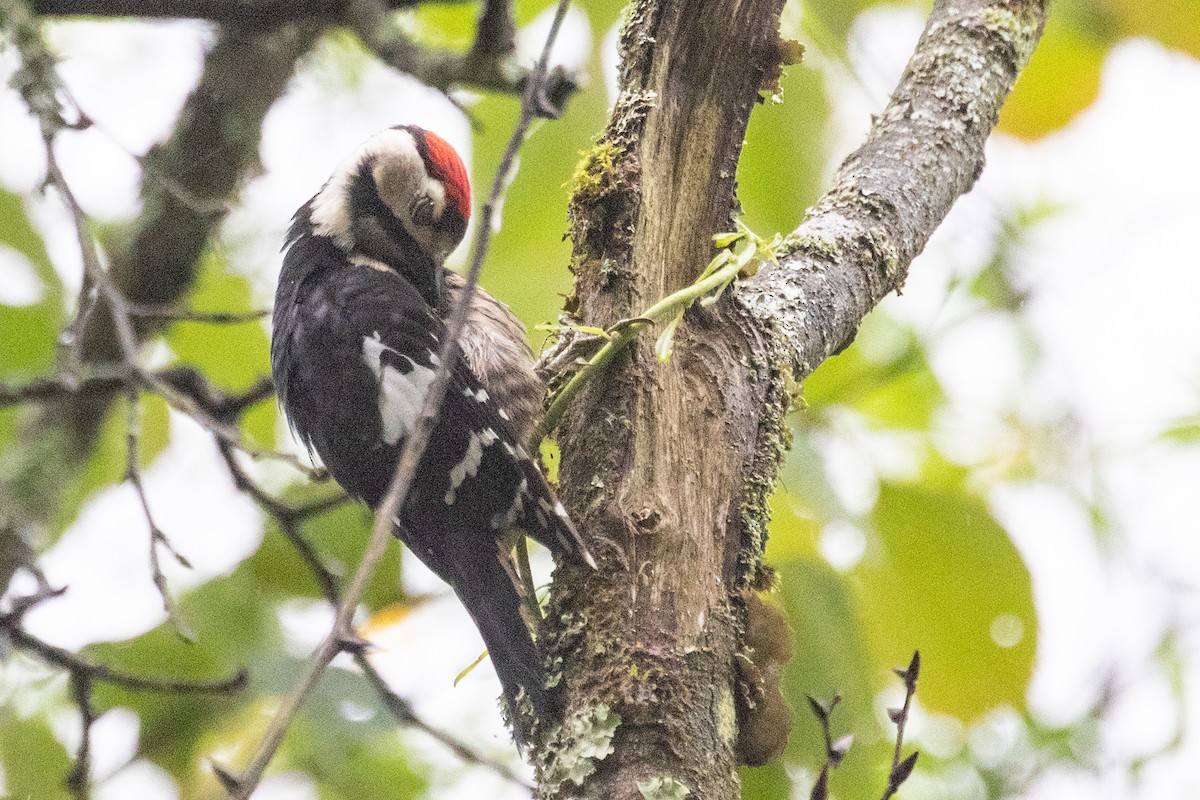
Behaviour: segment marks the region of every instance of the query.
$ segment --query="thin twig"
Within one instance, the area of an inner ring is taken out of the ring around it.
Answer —
[[[236,488],[247,494],[269,514],[284,523],[297,524],[303,521],[331,510],[351,501],[349,495],[340,490],[328,497],[300,506],[292,506],[273,496],[256,483],[237,460],[233,446],[226,442],[218,440],[217,444],[219,452],[226,463]]]
[[[328,476],[325,470],[312,467],[292,454],[272,450],[247,441],[239,430],[223,421],[194,398],[155,373],[139,370],[135,372],[151,390],[162,397],[175,409],[184,413],[221,440],[229,443],[253,458],[267,458],[282,461],[314,481],[326,480]]]
[[[39,570],[35,575],[38,582],[38,588],[34,593],[13,598],[10,602],[10,610],[0,617],[0,628],[17,626],[24,615],[41,603],[60,596],[66,592],[66,587],[56,588],[49,585],[44,576]]]
[[[536,589],[533,579],[529,558],[528,539],[522,535],[517,538],[515,545],[515,558],[516,570],[523,601],[530,615],[529,619],[531,623],[540,623],[543,617],[542,610],[537,598]]]
[[[889,717],[897,727],[893,758],[887,785],[882,796],[882,800],[889,800],[911,774],[920,753],[916,752],[901,760],[905,729],[909,718],[911,703],[916,691],[920,668],[920,651],[915,651],[907,668],[898,668],[892,671],[905,683],[906,694],[903,704],[900,708],[888,708]]]
[[[187,563],[174,549],[165,535],[153,520],[142,481],[138,461],[139,435],[140,386],[133,376],[139,375],[152,384],[157,379],[141,371],[137,365],[139,345],[128,303],[99,261],[94,240],[87,228],[86,217],[57,162],[53,142],[58,129],[48,124],[43,125],[43,140],[47,161],[47,183],[55,187],[70,212],[85,272],[85,281],[90,281],[108,305],[126,371],[126,386],[129,404],[126,477],[133,486],[143,509],[150,532],[150,559],[152,579],[162,599],[164,609],[178,631],[182,632],[158,557],[158,545],[162,544],[183,564]]]
[[[523,113],[528,111],[539,117],[556,118],[569,96],[579,87],[577,77],[560,68],[549,71],[544,67],[527,70],[515,62],[512,48],[505,49],[506,34],[500,30],[511,11],[504,8],[505,0],[490,0],[481,12],[480,27],[471,49],[464,54],[424,46],[413,40],[397,22],[394,15],[381,0],[355,0],[346,4],[342,16],[344,24],[356,33],[363,45],[384,63],[446,93],[457,85],[522,95]],[[537,86],[539,90],[531,95],[529,85]],[[447,95],[453,104],[458,105],[452,96]],[[526,97],[532,97],[533,103],[526,103]]]
[[[835,695],[829,702],[821,702],[808,694],[807,698],[810,708],[819,721],[823,734],[825,749],[825,761],[810,793],[810,800],[828,800],[828,783],[831,773],[841,762],[852,745],[854,736],[849,733],[835,741],[832,736],[831,720],[834,711],[842,699],[840,695]]]
[[[20,615],[12,613],[0,616],[0,629],[15,647],[35,655],[40,660],[48,664],[71,672],[85,674],[91,681],[106,683],[130,690],[185,694],[222,694],[240,691],[247,684],[247,673],[243,670],[228,678],[210,681],[191,681],[166,678],[152,678],[125,673],[100,664],[95,664],[68,650],[52,645],[33,636],[20,627]]]
[[[73,698],[79,710],[81,719],[81,730],[80,741],[74,764],[67,776],[66,781],[68,790],[76,800],[90,800],[91,748],[91,731],[97,717],[91,701],[92,682],[86,672],[73,670],[69,673]]]
[[[190,564],[174,547],[162,529],[157,525],[152,514],[140,470],[140,391],[137,383],[131,382],[127,385],[128,405],[128,417],[126,433],[126,466],[125,477],[133,487],[143,512],[149,531],[149,558],[152,580],[160,596],[164,610],[170,622],[180,636],[190,640],[181,621],[177,607],[168,589],[159,554],[159,546],[164,547],[182,566],[190,568]]]
[[[16,387],[0,383],[0,407],[55,400],[79,392],[92,389],[109,390],[116,388],[125,383],[126,370],[122,367],[112,370],[97,369],[97,365],[85,376],[63,375],[59,377],[36,378]]]
[[[206,324],[239,324],[257,322],[270,315],[270,310],[258,310],[243,312],[225,312],[215,311],[211,312],[152,306],[141,304],[131,304],[129,308],[131,314],[138,318],[167,322],[190,322]]]

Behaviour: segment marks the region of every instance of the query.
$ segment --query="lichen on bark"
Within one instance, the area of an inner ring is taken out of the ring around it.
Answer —
[[[984,141],[1045,17],[1044,2],[938,2],[906,74],[864,145],[845,161],[831,189],[789,239],[787,253],[714,305],[687,312],[669,364],[658,363],[646,342],[638,342],[591,382],[560,426],[562,494],[601,563],[598,573],[565,566],[556,585],[544,642],[561,667],[571,710],[604,704],[620,716],[609,753],[570,795],[542,785],[538,796],[641,798],[670,786],[716,800],[738,796],[737,759],[757,762],[778,751],[788,715],[771,694],[772,650],[748,643],[746,613],[771,577],[760,565],[768,521],[768,500],[790,436],[786,418],[800,380],[851,342],[862,316],[905,279],[910,264],[956,197],[968,190],[982,169]],[[679,0],[638,0],[628,11],[621,41],[620,93],[610,123],[580,172],[570,216],[576,285],[568,310],[585,325],[609,326],[692,281],[711,256],[710,235],[731,228],[736,166],[749,110],[782,54],[776,30],[780,5],[720,0],[686,5]],[[729,699],[736,699],[739,735],[731,736]],[[751,719],[755,696],[774,719]]]

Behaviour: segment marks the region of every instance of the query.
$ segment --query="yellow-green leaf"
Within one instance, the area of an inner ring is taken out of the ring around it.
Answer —
[[[969,721],[1000,705],[1023,707],[1036,648],[1037,625],[1029,573],[1013,543],[982,502],[962,487],[930,488],[928,480],[921,485],[885,483],[869,519],[879,540],[852,574],[877,665],[906,664],[913,651],[920,649],[924,664],[919,695],[924,706]]]
[[[1015,88],[1002,109],[997,130],[1027,139],[1035,139],[1064,126],[1081,110],[1092,104],[1099,90],[1102,64],[1107,52],[1107,44],[1088,34],[1071,14],[1051,14],[1041,41],[1030,62],[1020,76]]]

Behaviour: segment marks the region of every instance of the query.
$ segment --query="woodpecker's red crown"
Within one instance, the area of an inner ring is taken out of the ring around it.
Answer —
[[[471,211],[471,201],[469,180],[465,166],[457,153],[449,143],[436,134],[416,126],[407,126],[404,128],[411,133],[426,164],[426,169],[430,175],[442,181],[444,185],[448,210],[454,209],[464,221],[469,219]]]

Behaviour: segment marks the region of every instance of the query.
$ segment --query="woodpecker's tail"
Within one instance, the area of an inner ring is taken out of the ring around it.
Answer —
[[[455,560],[456,574],[449,582],[472,617],[482,637],[504,692],[515,736],[519,744],[527,738],[529,720],[523,710],[522,698],[526,697],[538,719],[554,719],[562,713],[561,692],[546,688],[542,657],[521,615],[521,601],[512,579],[500,561],[500,550],[494,550],[491,557],[480,554],[469,560]]]

